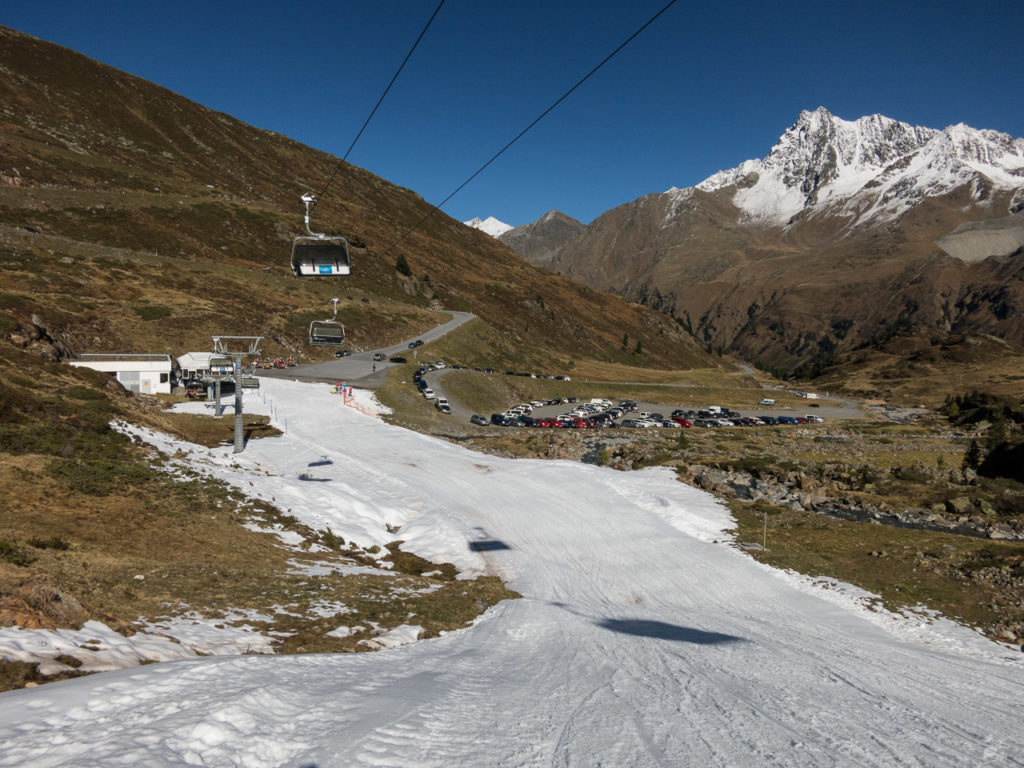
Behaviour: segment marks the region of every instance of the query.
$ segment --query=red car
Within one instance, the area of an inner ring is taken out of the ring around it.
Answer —
[[[693,423],[683,418],[679,417],[675,417],[671,420],[676,422],[680,427],[687,428],[691,428]]]

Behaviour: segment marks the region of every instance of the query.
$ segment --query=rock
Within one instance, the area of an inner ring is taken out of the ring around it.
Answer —
[[[979,503],[980,509],[983,515],[992,516],[996,514],[996,511],[989,501],[985,499],[981,499]]]
[[[997,523],[988,530],[988,538],[992,539],[1005,540],[1017,538],[1016,533],[1009,526],[1004,523]]]
[[[736,495],[736,491],[730,486],[723,483],[715,483],[711,489],[712,492],[718,495],[728,498],[734,498]]]
[[[799,479],[799,486],[801,491],[810,491],[819,488],[820,484],[813,478],[802,474]]]
[[[89,614],[75,598],[62,590],[46,586],[36,586],[29,594],[27,599],[31,607],[39,611],[53,622],[56,627],[80,627],[84,622],[89,620]]]
[[[969,497],[961,496],[946,501],[945,506],[945,511],[955,515],[968,515],[973,509],[973,502]]]

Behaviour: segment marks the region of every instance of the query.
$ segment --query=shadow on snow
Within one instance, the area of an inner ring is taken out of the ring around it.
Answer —
[[[499,540],[478,540],[469,542],[469,548],[471,551],[478,552],[512,549],[510,546]]]
[[[645,637],[704,645],[713,645],[737,642],[744,642],[743,638],[716,632],[711,632],[654,620],[634,619],[616,619],[607,618],[596,621],[596,625],[615,632]]]

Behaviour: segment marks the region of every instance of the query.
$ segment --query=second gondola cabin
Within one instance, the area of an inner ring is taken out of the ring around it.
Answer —
[[[295,277],[346,276],[350,275],[349,245],[346,239],[339,236],[314,237],[306,236],[296,236],[292,242],[291,267]]]

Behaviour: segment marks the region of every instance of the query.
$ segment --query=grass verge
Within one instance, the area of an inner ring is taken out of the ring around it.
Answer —
[[[935,532],[904,529],[872,523],[841,520],[826,516],[763,505],[732,501],[728,504],[737,522],[736,541],[761,543],[767,514],[767,550],[750,549],[749,554],[762,563],[814,577],[828,577],[854,584],[878,595],[883,607],[898,612],[926,607],[982,631],[990,638],[1013,643],[1010,633],[1024,621],[1024,607],[1019,600],[1024,579],[1024,543],[995,541]]]

